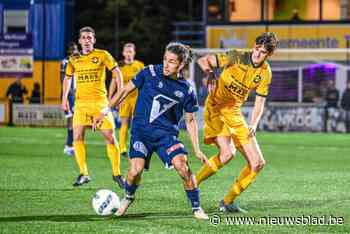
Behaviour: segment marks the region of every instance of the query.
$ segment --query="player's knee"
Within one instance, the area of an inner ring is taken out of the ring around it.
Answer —
[[[74,141],[83,141],[84,140],[84,136],[83,133],[73,133],[74,137]]]
[[[137,178],[138,177],[142,174],[143,170],[143,168],[139,166],[134,166],[132,167],[131,167],[128,173],[128,176],[133,178]]]
[[[220,160],[222,164],[226,164],[232,159],[234,155],[231,149],[232,148],[226,148],[221,150],[220,151]]]
[[[266,161],[263,159],[259,159],[259,160],[255,162],[251,165],[251,169],[256,172],[258,172],[263,169],[263,168],[266,164]]]
[[[263,159],[262,158],[259,162],[259,166],[258,164],[259,170],[263,169],[266,164],[266,161]]]
[[[115,139],[113,135],[114,134],[110,134],[106,136],[105,135],[105,140],[107,144],[115,144]]]
[[[186,162],[181,160],[182,161],[177,161],[173,163],[173,165],[176,170],[181,177],[186,181],[191,179],[191,176],[192,174]]]

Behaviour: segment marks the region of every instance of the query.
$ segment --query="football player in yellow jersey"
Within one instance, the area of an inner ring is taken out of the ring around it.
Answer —
[[[230,50],[224,53],[210,54],[199,58],[198,63],[202,70],[208,74],[209,78],[209,84],[208,88],[210,93],[206,101],[205,106],[204,118],[205,122],[204,126],[205,144],[215,144],[218,148],[219,152],[209,160],[211,167],[204,165],[195,176],[198,184],[214,174],[232,159],[237,149],[243,154],[248,164],[243,168],[235,182],[233,183],[225,197],[220,201],[219,206],[220,211],[227,212],[245,212],[234,201],[252,182],[265,164],[264,158],[255,137],[256,130],[264,109],[264,105],[271,81],[271,70],[267,60],[273,53],[277,45],[278,41],[274,33],[267,32],[257,37],[254,46],[252,50]],[[248,125],[239,109],[246,100],[251,90],[255,90],[256,94],[255,102],[251,119]],[[212,69],[221,68],[222,72],[217,80]]]
[[[122,88],[122,75],[117,64],[113,58],[107,51],[93,48],[96,41],[94,30],[90,27],[85,27],[80,30],[79,43],[82,49],[81,55],[77,57],[71,57],[67,65],[65,78],[63,84],[63,89],[62,108],[64,111],[68,110],[68,103],[67,99],[71,78],[73,75],[76,82],[75,107],[73,118],[73,129],[75,158],[79,168],[80,173],[73,186],[80,186],[90,181],[86,161],[86,153],[84,139],[86,126],[92,126],[94,119],[100,115],[101,112],[105,114],[103,122],[99,128],[105,140],[107,147],[107,153],[112,165],[113,180],[122,188],[124,187],[124,180],[121,175],[120,170],[120,153],[118,143],[115,138],[114,128],[115,128],[113,117],[108,107],[108,102],[105,84],[106,75],[104,70],[107,68],[112,71],[116,79],[118,90]]]
[[[120,145],[121,155],[127,157],[127,145],[126,145],[128,133],[128,128],[129,122],[133,115],[137,97],[138,93],[136,88],[134,91],[130,93],[128,97],[124,99],[119,108],[119,116],[121,121],[121,125],[119,133],[119,141]],[[123,54],[124,60],[118,63],[123,76],[123,84],[126,85],[129,81],[133,79],[136,74],[144,68],[144,63],[135,59],[136,51],[136,47],[134,43],[128,42],[123,47]],[[116,87],[116,83],[114,79],[113,79],[110,86],[109,93],[109,99],[111,100],[115,91]]]

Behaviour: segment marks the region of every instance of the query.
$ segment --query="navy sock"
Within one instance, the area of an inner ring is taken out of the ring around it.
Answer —
[[[127,196],[133,197],[138,187],[138,185],[129,185],[127,181],[125,183],[125,191]]]
[[[196,188],[192,190],[185,190],[188,198],[190,200],[192,208],[193,211],[198,210],[200,207],[200,202],[199,195],[200,191],[199,188]]]
[[[71,148],[73,144],[73,129],[67,129],[67,136],[66,145],[70,146]]]

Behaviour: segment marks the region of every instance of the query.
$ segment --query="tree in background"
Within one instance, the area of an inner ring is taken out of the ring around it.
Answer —
[[[176,21],[191,20],[200,20],[201,14],[201,1],[190,1],[186,0],[170,1],[138,0],[98,0],[94,1],[75,0],[75,37],[80,28],[87,25],[93,27],[98,35],[96,47],[108,50],[119,60],[121,55],[121,46],[126,42],[132,41],[136,44],[138,53],[137,58],[146,62],[144,64],[155,63],[160,63],[162,58],[163,50],[168,42],[172,40],[172,31],[173,29],[172,22]],[[119,31],[116,35],[116,27]]]

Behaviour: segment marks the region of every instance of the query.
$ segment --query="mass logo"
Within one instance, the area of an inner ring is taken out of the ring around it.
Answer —
[[[161,115],[178,103],[178,101],[172,99],[162,94],[159,94],[153,98],[152,109],[151,108],[150,118],[149,122],[151,123]]]

